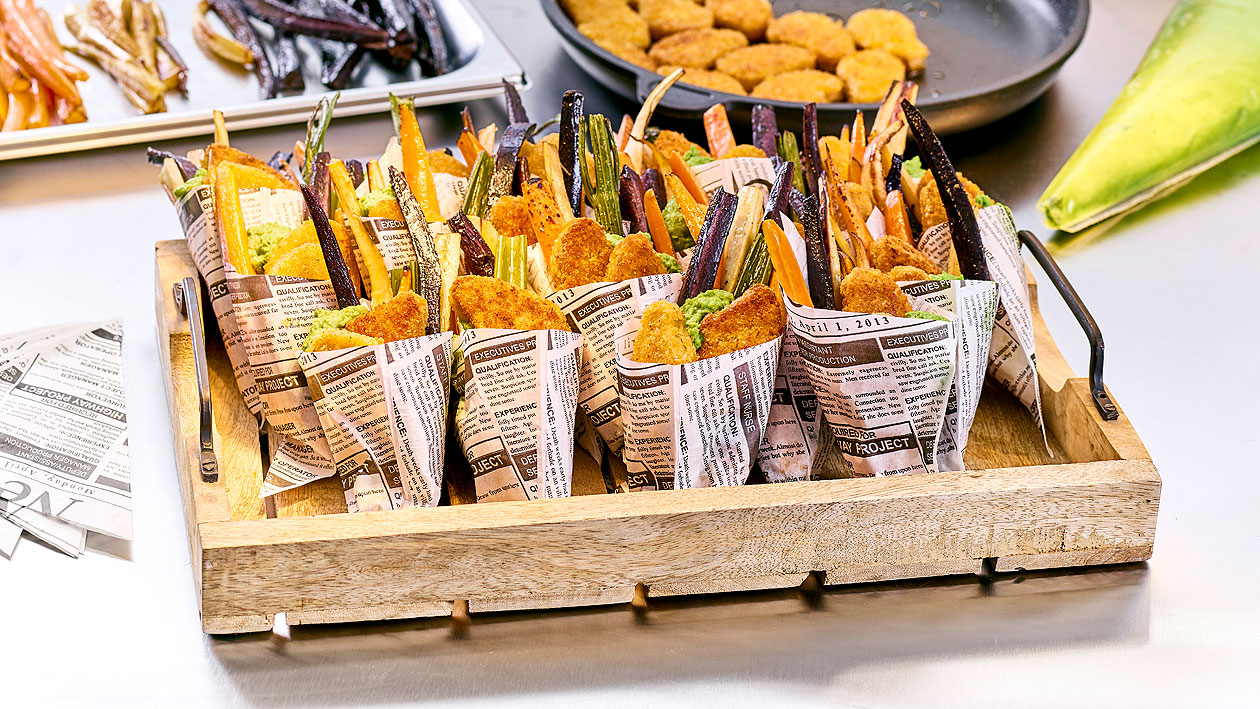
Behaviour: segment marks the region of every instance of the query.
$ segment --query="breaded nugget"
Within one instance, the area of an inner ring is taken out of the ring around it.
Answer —
[[[548,267],[548,276],[553,287],[560,290],[601,281],[606,273],[612,251],[602,226],[593,219],[580,218],[569,221],[553,244],[553,251]]]
[[[806,48],[815,52],[817,56],[817,66],[829,72],[834,70],[839,60],[843,57],[854,52],[856,48],[853,38],[841,23],[822,13],[802,11],[793,11],[772,20],[766,30],[767,41],[790,44]]]
[[[425,335],[428,318],[428,306],[424,298],[410,291],[401,291],[391,299],[374,307],[366,313],[347,322],[345,330],[389,342]]]
[[[864,221],[868,219],[874,210],[875,207],[874,200],[869,188],[859,183],[853,182],[844,183],[848,186],[849,194],[861,217]]]
[[[634,340],[631,360],[642,363],[655,363],[677,365],[697,361],[697,352],[685,324],[685,319],[680,306],[666,300],[660,300],[649,305],[644,311],[641,321],[641,328]]]
[[[938,185],[932,173],[928,171],[919,182],[917,202],[915,209],[915,215],[921,226],[925,230],[948,221]],[[974,209],[978,208],[976,200],[985,193],[980,187],[961,174],[957,173],[959,179]]]
[[[578,24],[577,28],[579,32],[595,41],[619,41],[628,43],[640,49],[646,49],[652,43],[647,21],[641,16],[633,12],[625,13],[619,13]]]
[[[274,262],[281,256],[304,244],[318,244],[318,237],[313,222],[307,220],[278,241],[269,254],[268,262]]]
[[[763,158],[767,157],[763,150],[753,145],[747,144],[738,144],[719,157],[724,159],[727,158],[738,158],[742,157]]]
[[[709,69],[719,57],[731,51],[749,45],[746,37],[740,32],[730,29],[698,28],[675,33],[663,38],[655,43],[648,52],[648,56],[658,63],[675,65],[697,69]]]
[[[318,280],[329,280],[329,275],[321,248],[317,243],[304,243],[276,258],[271,259],[266,265],[264,272],[269,275],[285,276]]]
[[[599,46],[617,57],[642,68],[652,71],[656,70],[657,63],[646,54],[642,49],[624,41],[608,40],[596,41]]]
[[[392,199],[383,199],[372,203],[369,207],[367,217],[381,217],[401,222],[404,221],[404,217],[396,200]]]
[[[533,230],[528,201],[524,196],[504,195],[497,200],[487,214],[487,218],[501,237],[517,236],[523,234],[529,236],[531,242],[536,241],[536,237]]]
[[[719,58],[716,63],[717,69],[734,77],[750,91],[769,76],[780,73],[812,68],[815,62],[815,55],[813,51],[805,48],[787,44],[757,44],[735,50]]]
[[[328,351],[368,345],[384,344],[381,339],[356,333],[341,329],[329,329],[320,332],[306,343],[306,351],[311,352]]]
[[[603,280],[613,282],[667,273],[664,265],[654,249],[649,236],[637,232],[622,239],[612,251],[605,276]]]
[[[897,265],[888,271],[889,276],[895,281],[917,281],[926,280],[929,274],[917,267],[905,265]]]
[[[752,97],[807,103],[809,102],[822,103],[838,102],[842,97],[844,84],[838,77],[832,74],[814,69],[806,69],[772,75],[757,85],[751,92]]]
[[[836,73],[844,82],[849,101],[855,103],[878,103],[883,100],[892,82],[905,79],[905,65],[895,56],[883,50],[877,49],[859,51],[845,56],[836,65]]]
[[[450,153],[442,149],[435,149],[427,151],[427,158],[432,172],[448,174],[458,177],[466,178],[470,176],[470,171],[467,165]]]
[[[885,272],[890,272],[896,267],[908,266],[913,267],[929,274],[939,273],[940,269],[921,251],[900,238],[894,237],[884,237],[875,242],[872,252],[873,265],[878,269]]]
[[[627,12],[634,14],[626,0],[561,0],[562,7],[573,21],[575,25],[587,22],[598,21],[604,18],[623,15]]]
[[[456,278],[452,287],[452,298],[459,313],[475,328],[498,328],[528,330],[541,330],[550,329],[569,330],[569,326],[558,306],[536,294],[497,278],[477,276],[461,276]]]
[[[698,352],[700,360],[736,351],[772,340],[783,334],[786,322],[786,313],[783,305],[770,288],[761,284],[754,284],[742,295],[720,311],[706,315],[700,322],[700,331],[704,341]]]
[[[702,87],[722,92],[743,96],[747,94],[740,82],[728,75],[718,71],[688,68],[678,83]],[[657,67],[656,72],[664,76],[669,74],[679,67],[670,65],[662,65]]]
[[[864,49],[880,49],[890,52],[903,62],[910,71],[921,71],[924,67],[929,51],[925,44],[919,40],[914,23],[909,17],[895,10],[874,8],[860,11],[851,16],[847,24],[847,28],[856,43]]]
[[[705,6],[713,12],[715,25],[736,30],[744,34],[749,41],[760,41],[764,37],[767,26],[773,18],[773,9],[769,0],[705,0]]]
[[[653,142],[654,146],[667,157],[676,154],[680,156],[685,155],[692,147],[696,148],[701,155],[712,157],[704,147],[691,141],[680,132],[669,130],[661,130]],[[687,74],[683,74],[685,79]]]
[[[714,25],[714,13],[690,0],[640,0],[639,12],[648,22],[652,38],[657,39],[685,30],[710,27]]]
[[[868,267],[858,267],[849,273],[840,284],[843,311],[858,313],[885,313],[902,318],[910,309],[908,299],[889,275]]]

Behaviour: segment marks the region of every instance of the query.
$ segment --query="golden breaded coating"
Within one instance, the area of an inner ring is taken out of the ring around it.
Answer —
[[[404,221],[404,217],[396,200],[390,199],[377,200],[368,209],[368,217],[381,217],[401,222]]]
[[[858,313],[884,313],[902,318],[910,309],[908,299],[889,275],[868,267],[858,267],[849,273],[840,283],[840,294],[844,311]]]
[[[593,219],[580,218],[569,221],[553,244],[553,251],[548,267],[548,275],[553,288],[560,290],[602,281],[606,272],[612,251],[602,226]]]
[[[304,244],[318,244],[318,237],[312,221],[307,220],[279,240],[269,254],[268,263],[273,262],[283,255]],[[341,225],[334,222],[334,228]]]
[[[680,132],[669,130],[661,130],[653,142],[654,146],[667,157],[676,154],[680,156],[685,155],[692,147],[696,148],[701,155],[711,157],[707,150],[702,146],[691,141]],[[687,74],[683,74],[685,79]]]
[[[649,236],[637,232],[622,239],[612,251],[605,276],[603,280],[613,282],[667,273],[664,265],[654,249]]]
[[[719,157],[723,159],[728,158],[739,158],[743,157],[762,158],[767,157],[763,150],[753,145],[747,144],[738,144]]]
[[[718,71],[688,68],[678,83],[702,87],[717,91],[743,96],[747,94],[742,84],[731,76]],[[657,67],[656,72],[664,76],[669,74],[679,67],[670,65],[662,65]]]
[[[906,281],[919,281],[926,280],[929,274],[917,267],[905,265],[897,265],[888,271],[889,276],[895,281],[901,282]]]
[[[878,49],[869,49],[847,55],[840,60],[836,67],[836,73],[844,82],[849,102],[857,103],[878,103],[883,100],[893,82],[905,79],[905,67],[899,59],[886,51]]]
[[[550,329],[569,330],[569,326],[558,306],[536,294],[497,278],[477,276],[461,276],[456,278],[452,287],[452,297],[457,311],[475,328],[497,328],[527,330],[543,330]]]
[[[470,176],[470,170],[460,159],[442,149],[427,150],[427,159],[433,172],[453,175],[453,176],[466,178]]]
[[[384,344],[381,339],[360,334],[341,329],[328,329],[320,332],[312,338],[306,344],[307,351],[312,352],[329,351],[361,346]]]
[[[635,14],[625,0],[561,0],[562,7],[573,21],[575,25],[587,22],[598,21],[610,17],[622,16],[626,13]]]
[[[867,221],[874,210],[875,206],[874,200],[869,188],[859,183],[853,182],[846,182],[851,197],[862,219]]]
[[[270,260],[266,265],[264,272],[269,275],[285,276],[318,280],[329,280],[329,275],[321,248],[317,243],[306,243],[298,246],[278,257]]]
[[[766,29],[773,17],[773,9],[769,0],[705,0],[705,6],[713,12],[715,26],[733,29],[742,33],[751,41],[759,41],[764,38]]]
[[[918,39],[914,23],[909,17],[895,10],[873,8],[860,11],[851,16],[847,24],[847,28],[856,43],[864,49],[880,49],[890,52],[905,64],[910,71],[921,71],[924,67],[929,51],[926,45]]]
[[[658,63],[675,65],[697,69],[709,69],[719,57],[731,51],[748,45],[747,38],[740,32],[730,29],[698,28],[675,33],[665,37],[655,43],[648,52],[648,56]]]
[[[719,58],[715,64],[717,69],[734,77],[750,91],[771,75],[786,72],[812,68],[815,63],[815,55],[813,51],[805,48],[787,44],[757,44],[735,50]]]
[[[766,31],[767,41],[796,45],[812,50],[817,56],[817,66],[829,72],[834,70],[839,60],[843,57],[854,52],[856,48],[853,38],[841,23],[822,13],[802,11],[794,11],[778,17],[771,21]]]
[[[529,236],[531,242],[536,241],[531,219],[528,200],[523,196],[505,195],[498,199],[487,213],[487,218],[493,225],[500,237],[518,236],[523,234]]]
[[[627,14],[619,13],[578,24],[577,28],[580,33],[595,41],[611,41],[628,43],[644,51],[652,43],[647,21],[641,15],[631,12]]]
[[[676,365],[689,363],[698,360],[696,349],[686,326],[684,314],[679,306],[666,300],[651,303],[644,311],[641,322],[641,328],[634,340],[631,360],[642,363],[652,363]]]
[[[948,221],[938,185],[932,173],[928,171],[919,182],[915,210],[915,215],[921,226],[925,230]],[[974,209],[979,209],[976,200],[985,193],[978,186],[960,173],[956,173]]]
[[[642,49],[624,41],[606,40],[596,41],[599,46],[617,57],[642,68],[652,71],[656,71],[656,62],[649,57]]]
[[[742,295],[720,311],[706,315],[700,322],[700,331],[704,341],[698,352],[700,360],[740,350],[770,341],[782,335],[786,325],[786,312],[782,303],[770,288],[761,284],[754,284]]]
[[[838,77],[832,74],[814,69],[806,69],[772,75],[757,85],[750,93],[753,97],[806,103],[810,102],[821,103],[831,103],[840,101],[843,94],[844,84]]]
[[[639,13],[647,20],[653,40],[686,30],[710,27],[714,25],[714,13],[690,0],[639,0]]]
[[[896,267],[906,266],[913,267],[929,274],[939,273],[940,269],[921,251],[897,237],[884,237],[875,242],[872,253],[873,265],[878,269],[885,272],[890,272]]]
[[[391,299],[374,307],[366,313],[347,322],[345,329],[358,334],[391,342],[425,335],[428,318],[428,307],[425,299],[411,291],[401,291]]]

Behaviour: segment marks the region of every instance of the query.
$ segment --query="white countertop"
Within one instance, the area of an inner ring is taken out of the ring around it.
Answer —
[[[1260,336],[1245,314],[1260,250],[1255,227],[1260,187],[1260,147],[1254,147],[1204,175],[1169,199],[1115,224],[1099,239],[1059,260],[1107,337],[1107,385],[1142,437],[1165,480],[1154,557],[1147,565],[1002,578],[987,594],[973,579],[951,579],[828,590],[813,610],[793,591],[654,601],[643,625],[624,607],[476,617],[466,639],[454,640],[442,620],[293,629],[293,640],[281,646],[265,634],[213,640],[200,632],[155,333],[152,242],[180,236],[173,214],[139,148],[128,148],[0,164],[0,301],[10,305],[0,320],[0,332],[64,321],[124,316],[135,538],[130,545],[94,536],[78,561],[24,539],[12,560],[0,559],[0,669],[2,706],[388,706],[422,702],[450,706],[842,705],[853,706],[1135,706],[1239,705],[1255,702],[1256,630],[1260,629],[1257,512],[1260,500],[1256,357]],[[947,141],[957,165],[1015,210],[1022,226],[1046,233],[1031,208],[1041,189],[1120,89],[1173,2],[1096,1],[1085,41],[1044,99],[988,129]],[[534,2],[485,0],[479,3],[538,84],[524,99],[533,115],[552,115],[563,88],[582,87],[593,110],[626,111],[569,64]],[[328,140],[334,155],[377,153],[393,129],[387,117],[337,121]],[[1088,351],[1072,316],[1043,288],[1045,318],[1072,365],[1084,373]],[[297,127],[233,135],[233,143],[264,156],[300,137]],[[452,134],[458,119],[425,114],[425,134]],[[478,120],[503,120],[500,101],[473,105]]]

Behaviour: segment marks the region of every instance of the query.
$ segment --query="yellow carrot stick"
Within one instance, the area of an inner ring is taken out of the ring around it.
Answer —
[[[441,222],[441,217],[435,184],[431,167],[428,161],[426,148],[413,111],[401,107],[400,114],[400,139],[404,174],[428,222]]]
[[[367,268],[371,301],[375,306],[388,300],[392,295],[389,273],[379,250],[368,234],[361,220],[361,206],[344,162],[337,160],[329,164],[329,175],[331,185],[340,205],[346,224],[354,238],[358,250]]]
[[[217,228],[221,241],[226,247],[228,261],[240,275],[253,275],[248,256],[248,238],[240,205],[235,175],[231,163],[224,163],[217,166],[214,184],[216,221]]]

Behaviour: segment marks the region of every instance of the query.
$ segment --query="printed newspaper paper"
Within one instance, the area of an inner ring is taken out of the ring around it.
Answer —
[[[1005,205],[995,204],[978,210],[976,214],[990,277],[998,286],[999,302],[989,352],[988,374],[1017,397],[1031,413],[1045,437],[1035,354],[1035,341],[1025,267],[1012,215]],[[945,268],[949,261],[951,239],[947,223],[925,231],[917,245],[939,266]]]
[[[579,375],[578,405],[613,453],[620,452],[623,441],[623,425],[617,385],[616,355],[617,351],[616,333],[619,327],[649,304],[677,292],[681,279],[681,274],[665,274],[612,283],[605,282],[590,284],[550,294],[546,297],[556,304],[564,314],[572,329],[583,336],[582,359]]]
[[[786,301],[789,323],[794,332],[804,365],[840,451],[852,467],[854,476],[863,477],[937,471],[936,449],[955,369],[957,342],[954,322],[821,310]]]
[[[437,505],[441,492],[451,356],[450,332],[377,345],[301,354],[299,359],[344,487],[348,510],[354,512]]]
[[[126,409],[122,375],[122,322],[116,320],[37,329],[0,337],[0,517],[6,527],[6,540],[12,536],[11,527],[18,527],[75,557],[84,549],[85,529],[124,539],[131,539],[131,506]]]
[[[478,502],[568,497],[571,487],[582,335],[559,330],[526,331],[505,329],[475,328],[462,332],[458,348],[463,353],[462,363],[456,366],[456,377],[462,376],[464,400],[455,421],[460,443],[472,469]]]
[[[760,467],[768,482],[790,482],[807,480],[814,465],[819,433],[818,400],[802,360],[795,333],[788,327],[783,337],[766,431],[761,440],[758,458]]]
[[[239,275],[228,261],[224,265],[227,283],[245,351],[249,360],[262,403],[264,416],[270,430],[280,437],[280,444],[266,473],[260,493],[263,497],[335,474],[331,450],[322,428],[297,358],[316,309],[336,309],[336,299],[330,282],[270,275]],[[240,190],[239,197],[246,228],[276,222],[290,228],[297,228],[306,218],[305,203],[299,191],[263,189]]]
[[[773,162],[768,158],[741,157],[720,159],[691,168],[698,184],[706,194],[713,194],[719,187],[734,195],[744,186],[754,182],[763,183],[765,188],[769,190],[775,177]]]
[[[617,366],[625,430],[623,453],[630,491],[741,485],[747,481],[767,427],[782,337],[735,352],[682,365],[636,363],[631,358],[634,339],[641,327],[640,311],[617,330]]]
[[[224,258],[214,219],[213,192],[209,184],[203,184],[189,192],[175,204],[175,209],[191,255],[210,295],[211,307],[239,388],[249,410],[256,416],[261,416],[262,405],[233,308],[224,267]]]

